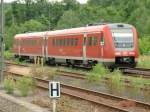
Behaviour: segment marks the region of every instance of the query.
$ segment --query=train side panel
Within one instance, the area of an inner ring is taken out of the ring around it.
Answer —
[[[44,43],[43,38],[39,37],[25,37],[18,39],[20,40],[19,43],[17,50],[18,50],[20,56],[43,56],[43,51],[44,53],[43,49],[44,51],[43,46],[44,48]]]
[[[22,55],[35,56],[42,56],[43,52],[42,53],[43,48],[42,50],[43,39],[39,37],[33,37],[29,38],[25,38],[21,39],[21,50],[20,51]]]
[[[48,41],[48,57],[64,58],[65,59],[80,58],[82,57],[82,47],[83,35],[67,35],[63,36],[49,36]]]
[[[136,30],[134,26],[133,28],[134,38],[134,47],[135,45],[134,49],[133,53],[134,51],[135,62],[137,63],[138,58],[139,54],[138,47],[138,35]]]

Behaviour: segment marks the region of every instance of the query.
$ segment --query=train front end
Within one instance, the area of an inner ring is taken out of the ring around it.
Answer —
[[[138,56],[138,41],[136,29],[131,25],[127,24],[111,24],[109,25],[111,32],[112,36],[112,40],[114,48],[114,54],[115,62],[115,66],[119,66],[120,68],[120,66],[135,67],[137,62]]]

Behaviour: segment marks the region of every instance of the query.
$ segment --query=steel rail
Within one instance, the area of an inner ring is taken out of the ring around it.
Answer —
[[[145,109],[150,109],[150,104],[134,100],[125,98],[112,95],[100,92],[94,91],[93,91],[86,89],[81,88],[68,85],[64,84],[61,84],[61,90],[62,94],[68,95],[74,97],[84,100],[97,104],[102,105],[110,109],[112,109],[117,111],[126,112],[130,112],[130,110],[129,109],[125,109],[115,105],[110,104],[106,104],[105,100],[115,100],[116,103],[120,101],[125,101],[123,100],[135,102],[136,104],[136,106],[141,107]],[[49,80],[45,80],[40,78],[34,77],[33,78],[36,82],[36,86],[43,89],[48,90],[48,84]],[[17,77],[22,77],[23,75],[15,73],[10,72],[6,72],[9,73],[14,76],[15,76],[15,79],[19,78]],[[99,99],[104,99],[103,101]]]
[[[124,74],[125,75],[133,76],[137,77],[150,78],[150,69],[142,68],[119,68]]]
[[[71,72],[61,70],[57,70],[57,74],[63,76],[71,77],[79,79],[86,79],[86,75],[84,74]]]

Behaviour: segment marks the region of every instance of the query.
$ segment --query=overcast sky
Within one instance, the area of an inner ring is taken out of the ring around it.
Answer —
[[[86,0],[76,0],[79,1],[81,3],[86,3],[88,1]],[[4,2],[11,2],[15,0],[13,0],[4,0]],[[60,0],[48,0],[51,1],[62,1]]]

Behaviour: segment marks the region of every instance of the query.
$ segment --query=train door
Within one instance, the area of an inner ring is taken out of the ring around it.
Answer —
[[[97,32],[99,33],[91,33],[87,35],[87,48],[86,46],[87,50],[87,58],[90,60],[98,60],[101,56],[101,51],[100,40],[101,34],[102,36],[101,32]]]
[[[44,46],[44,54],[43,52],[45,59],[47,59],[48,51],[48,36],[46,34],[44,37],[43,48]]]
[[[86,64],[86,45],[87,37],[87,33],[84,33],[83,42],[83,49],[82,47],[83,55],[82,53],[83,57],[83,63]]]
[[[21,39],[17,39],[17,44],[18,48],[17,52],[18,50],[18,54],[20,57],[21,45]]]

